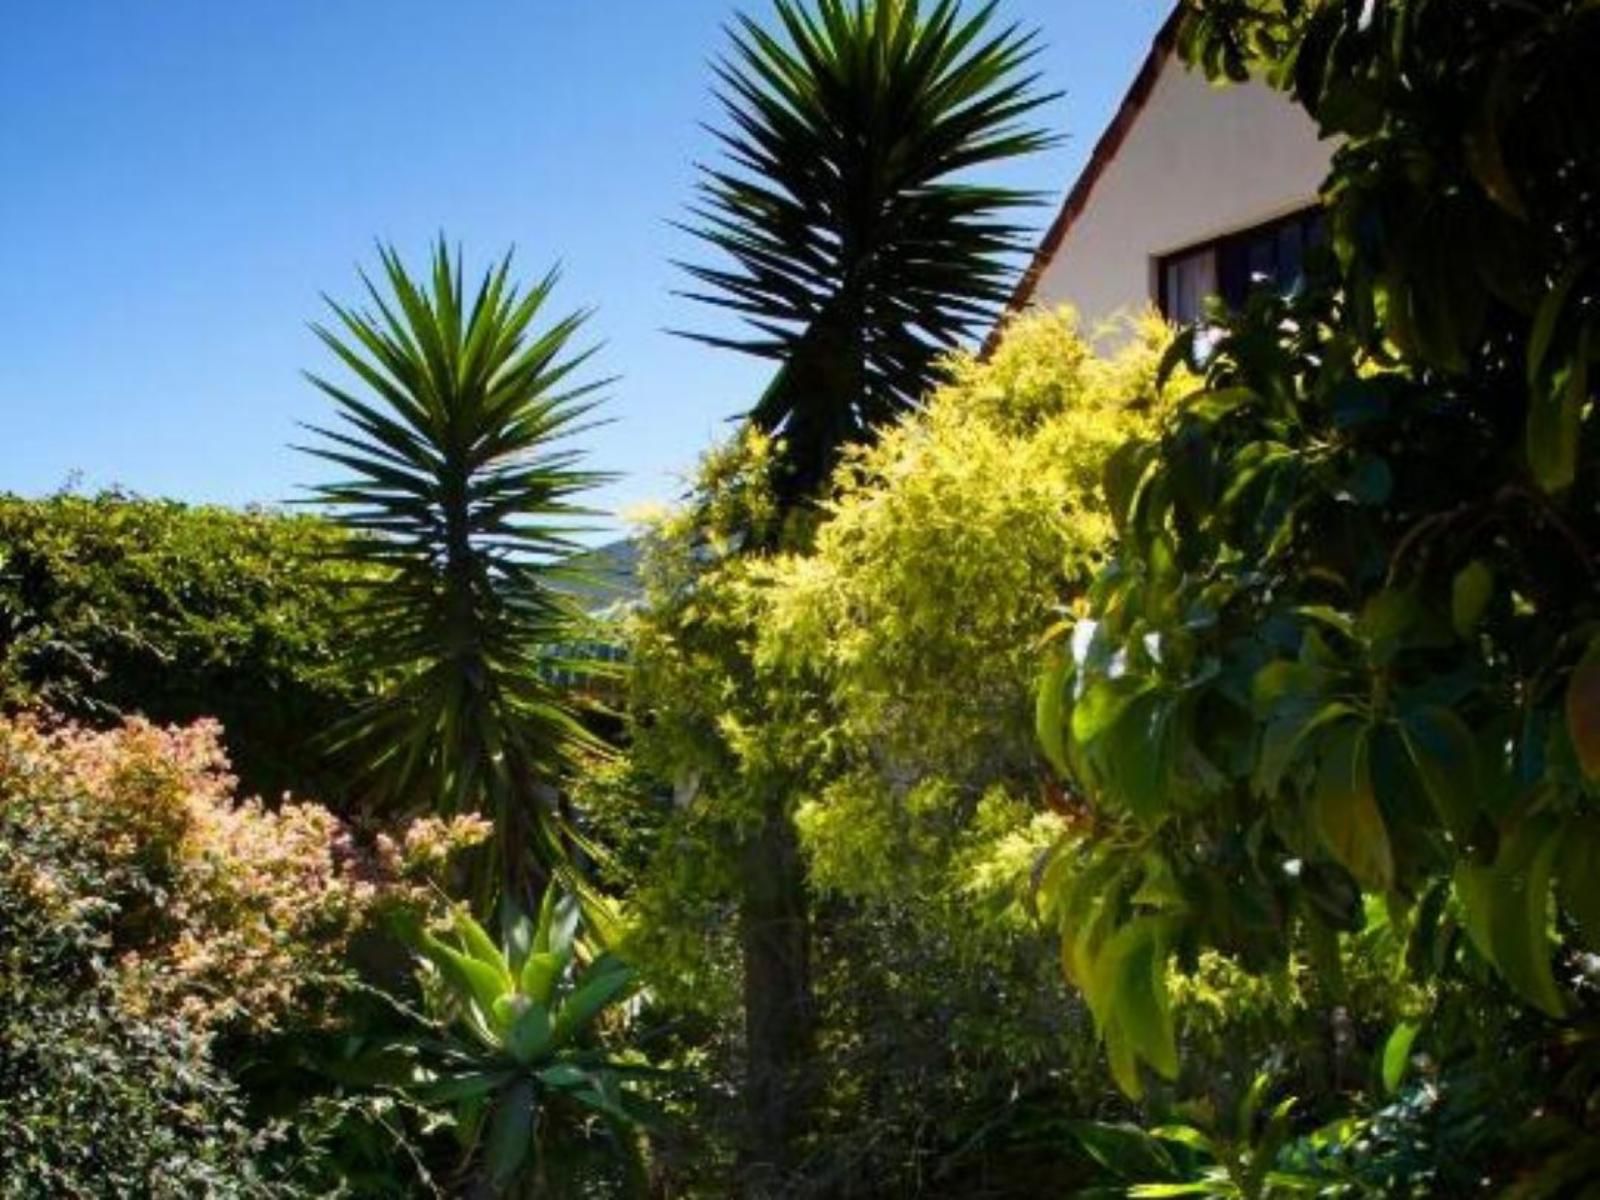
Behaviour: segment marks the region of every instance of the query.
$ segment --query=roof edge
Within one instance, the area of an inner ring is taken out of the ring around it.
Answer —
[[[1095,144],[1087,162],[1070,189],[1061,208],[1042,239],[979,353],[986,358],[993,350],[1007,322],[1030,303],[1040,279],[1086,205],[1099,178],[1120,149],[1128,133],[1150,97],[1160,73],[1174,52],[1184,6],[1180,0],[1161,26],[1115,114]]]

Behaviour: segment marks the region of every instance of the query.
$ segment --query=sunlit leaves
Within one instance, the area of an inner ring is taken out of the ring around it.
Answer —
[[[1048,659],[1036,689],[1035,729],[1042,749],[1053,767],[1063,775],[1069,771],[1066,746],[1066,691],[1072,672],[1072,661],[1066,654],[1058,651]]]
[[[1093,964],[1086,993],[1104,1037],[1113,1071],[1124,1091],[1135,1098],[1143,1092],[1137,1069],[1139,1062],[1147,1063],[1159,1074],[1171,1080],[1177,1073],[1177,1050],[1166,980],[1168,955],[1167,926],[1158,918],[1139,917],[1120,928],[1100,950]]]
[[[535,920],[526,920],[525,934],[497,944],[464,907],[455,911],[447,929],[437,932],[409,925],[400,931],[427,971],[436,974],[440,1037],[405,1043],[421,1056],[405,1086],[426,1104],[457,1105],[464,1128],[470,1128],[487,1105],[487,1125],[481,1142],[467,1149],[496,1195],[532,1178],[544,1160],[564,1149],[563,1142],[581,1142],[595,1136],[589,1127],[596,1125],[608,1135],[608,1153],[627,1159],[635,1152],[628,1129],[641,1119],[619,1081],[630,1068],[606,1057],[595,1029],[638,986],[634,970],[612,955],[600,952],[578,925],[578,899],[549,888]]]
[[[1382,1054],[1381,1071],[1385,1090],[1391,1094],[1397,1091],[1411,1060],[1411,1051],[1421,1027],[1417,1022],[1405,1021],[1396,1025],[1385,1042]]]
[[[1062,847],[1055,852],[1041,883],[1043,913],[1061,929],[1063,967],[1068,978],[1083,991],[1103,1042],[1112,1074],[1123,1091],[1134,1098],[1143,1094],[1141,1063],[1169,1079],[1177,1075],[1177,1051],[1168,980],[1172,919],[1161,910],[1174,899],[1158,889],[1129,890],[1140,873],[1160,872],[1159,860],[1140,861],[1109,847]],[[1144,903],[1143,911],[1125,912],[1124,901],[1131,895]]]

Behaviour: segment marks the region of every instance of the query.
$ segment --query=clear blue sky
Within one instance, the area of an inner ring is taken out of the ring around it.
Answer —
[[[319,315],[319,292],[351,298],[375,237],[393,241],[413,259],[441,229],[477,264],[514,243],[526,276],[563,261],[562,307],[593,306],[599,373],[618,376],[605,408],[611,424],[586,436],[596,466],[624,473],[597,501],[607,509],[678,494],[682,473],[762,387],[767,367],[675,338],[663,330],[712,319],[670,292],[680,281],[668,262],[693,250],[668,224],[690,199],[694,161],[714,153],[700,122],[714,118],[708,66],[736,0],[78,0],[5,5],[0,26],[0,491],[47,493],[77,474],[86,489],[117,483],[141,493],[231,503],[284,501],[318,469],[288,448],[299,422],[326,411],[298,371],[326,363],[305,322]],[[1046,84],[1066,94],[1046,115],[1068,143],[1008,173],[1008,181],[1062,195],[1113,110],[1169,5],[1166,0],[1002,0],[1010,16],[1044,30]],[[742,0],[748,12],[764,14],[769,0]]]

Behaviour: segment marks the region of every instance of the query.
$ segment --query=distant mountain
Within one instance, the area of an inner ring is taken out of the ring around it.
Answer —
[[[584,576],[565,585],[563,589],[577,599],[586,612],[596,616],[614,615],[637,603],[642,598],[642,589],[638,578],[640,546],[637,540],[628,537],[579,554],[572,561],[572,565]]]

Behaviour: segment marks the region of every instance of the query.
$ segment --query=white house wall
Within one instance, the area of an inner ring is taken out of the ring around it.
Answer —
[[[1040,275],[1031,300],[1044,307],[1072,302],[1090,324],[1121,311],[1137,309],[1155,299],[1155,260],[1161,255],[1301,209],[1314,201],[1331,159],[1330,145],[1320,141],[1309,118],[1281,94],[1257,83],[1216,87],[1172,59],[1161,70],[1142,110],[1135,116],[1119,149],[1104,167],[1056,253]]]

